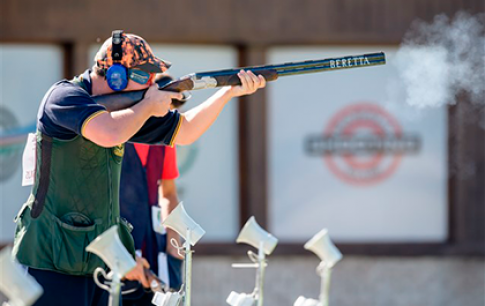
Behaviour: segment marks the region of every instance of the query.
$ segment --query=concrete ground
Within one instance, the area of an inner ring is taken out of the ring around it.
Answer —
[[[332,276],[330,292],[330,306],[485,306],[485,259],[420,257],[411,258],[381,257],[361,257],[347,256],[335,266]],[[318,298],[320,287],[320,279],[316,274],[315,269],[318,264],[317,257],[269,257],[269,265],[266,272],[264,298],[264,306],[291,306],[300,295],[310,298]],[[244,258],[210,257],[199,258],[194,253],[193,282],[193,305],[203,306],[224,305],[225,299],[231,291],[251,293],[254,286],[254,270],[231,269],[231,262],[248,261]]]
[[[484,258],[434,257],[411,257],[407,258],[385,257],[365,257],[347,256],[335,266],[332,276],[329,306],[485,306],[485,262]],[[226,305],[225,300],[231,291],[252,293],[255,280],[255,271],[251,269],[231,269],[231,262],[248,262],[246,257],[224,257],[220,256],[202,257],[194,253],[193,272],[193,289],[192,306],[205,306]],[[300,295],[310,298],[318,298],[320,287],[320,280],[315,271],[318,262],[316,257],[270,257],[265,279],[264,306],[291,306]],[[0,302],[6,300],[0,294]]]

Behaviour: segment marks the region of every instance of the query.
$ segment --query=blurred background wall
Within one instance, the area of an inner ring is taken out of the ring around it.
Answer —
[[[334,269],[330,305],[485,305],[485,130],[483,104],[477,107],[466,94],[459,94],[437,107],[417,109],[406,104],[405,99],[389,95],[393,88],[402,86],[397,78],[399,68],[393,64],[405,36],[415,19],[432,23],[440,13],[452,17],[461,10],[473,15],[485,12],[485,4],[480,0],[321,0],[285,0],[247,1],[227,0],[129,1],[1,0],[0,5],[0,243],[3,247],[12,241],[14,226],[12,220],[31,189],[21,186],[21,157],[27,133],[34,131],[38,105],[49,86],[57,80],[79,74],[92,65],[96,50],[115,28],[138,34],[148,40],[157,55],[173,62],[172,74],[177,77],[191,72],[385,51],[389,63],[385,66],[280,79],[255,95],[232,101],[209,132],[193,145],[179,148],[180,193],[189,213],[208,233],[196,247],[194,258],[194,305],[223,305],[230,291],[251,292],[254,285],[254,270],[231,270],[230,263],[249,260],[243,256],[250,246],[234,244],[238,232],[250,216],[255,216],[259,224],[279,238],[279,244],[269,260],[266,283],[265,306],[292,305],[299,295],[318,298],[320,279],[316,276],[317,256],[303,249],[303,244],[322,228],[328,228],[330,235],[345,257]],[[410,136],[412,149],[401,153],[391,150],[381,153],[357,150],[353,155],[339,155],[337,151],[321,151],[330,144],[324,140],[341,141],[345,135],[363,139],[374,139],[382,134],[395,141],[401,135]],[[194,106],[213,92],[197,91],[187,108]]]

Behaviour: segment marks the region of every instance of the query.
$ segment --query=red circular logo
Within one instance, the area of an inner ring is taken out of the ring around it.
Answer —
[[[329,169],[339,178],[348,183],[356,185],[370,185],[383,181],[396,171],[402,157],[402,148],[406,146],[402,141],[402,130],[397,120],[382,108],[374,104],[363,103],[346,107],[335,115],[324,130],[325,149],[324,160]]]

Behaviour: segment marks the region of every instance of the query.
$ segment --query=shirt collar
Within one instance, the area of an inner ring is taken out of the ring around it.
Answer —
[[[80,74],[80,79],[83,84],[84,89],[90,94],[88,95],[92,95],[92,83],[90,75],[91,73],[91,69],[87,69],[81,76]]]

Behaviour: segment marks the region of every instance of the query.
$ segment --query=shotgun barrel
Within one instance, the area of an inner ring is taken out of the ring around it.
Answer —
[[[237,74],[241,69],[255,72],[263,70],[275,70],[278,76],[283,76],[301,74],[312,73],[332,70],[354,68],[386,64],[385,55],[382,51],[378,53],[372,53],[368,54],[347,56],[335,58],[331,58],[319,60],[310,60],[298,62],[289,62],[281,64],[245,67],[234,69],[230,69],[214,71],[195,73],[196,76],[201,77],[207,77],[216,76]]]

